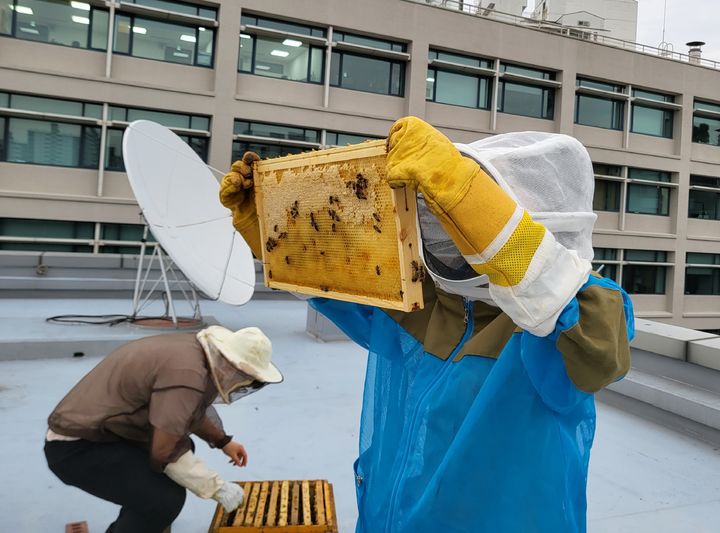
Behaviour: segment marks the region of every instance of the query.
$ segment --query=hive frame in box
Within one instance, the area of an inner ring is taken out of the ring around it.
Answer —
[[[238,509],[229,513],[225,511],[221,504],[217,505],[208,533],[338,533],[333,487],[327,480],[285,480],[276,481],[238,482],[244,490],[245,498]]]
[[[264,277],[266,286],[298,293],[337,299],[404,311],[418,310],[423,307],[422,282],[425,274],[420,255],[415,192],[406,188],[392,189],[386,183],[385,169],[386,149],[384,139],[349,146],[294,155],[256,162],[254,173],[257,209],[260,225]]]

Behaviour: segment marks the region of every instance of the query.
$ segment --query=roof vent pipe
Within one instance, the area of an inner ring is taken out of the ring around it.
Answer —
[[[692,41],[685,44],[689,47],[688,56],[689,54],[689,63],[697,65],[701,64],[701,58],[702,54],[701,47],[707,43],[700,41]]]

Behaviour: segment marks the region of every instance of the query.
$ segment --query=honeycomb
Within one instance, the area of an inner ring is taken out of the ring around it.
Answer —
[[[422,305],[421,282],[424,274],[418,252],[415,193],[404,189],[393,190],[387,185],[385,167],[385,140],[368,142],[337,149],[324,150],[258,162],[255,173],[256,195],[263,248],[263,264],[266,285],[270,287],[405,310],[419,309]]]

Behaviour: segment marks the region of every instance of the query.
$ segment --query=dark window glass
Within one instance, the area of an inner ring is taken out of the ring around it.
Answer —
[[[113,37],[113,51],[118,53],[129,54],[130,52],[132,29],[132,20],[130,16],[122,15],[115,15],[115,25]],[[139,26],[137,31],[146,31],[146,28]]]
[[[693,119],[692,142],[704,144],[708,144],[716,146],[720,146],[720,118],[711,118],[698,116],[694,116]]]
[[[217,19],[217,10],[212,8],[201,7],[191,3],[187,3],[167,0],[128,0],[131,2],[139,5],[143,5],[161,10],[168,11],[196,16],[201,16],[206,18]]]
[[[620,177],[622,174],[622,167],[618,166],[601,163],[593,163],[593,168],[594,174],[607,176],[611,176]]]
[[[499,97],[498,110],[502,112],[507,113],[545,119],[552,119],[554,112],[554,101],[555,89],[543,87],[527,85],[515,82],[506,81],[501,79],[499,89]]]
[[[625,250],[624,259],[628,261],[636,261],[659,262],[667,262],[667,252],[663,251],[649,250],[635,250],[631,249],[629,250]]]
[[[9,118],[7,160],[11,162],[74,167],[80,166],[82,131],[83,127],[79,125],[45,121],[31,119]]]
[[[669,216],[669,211],[670,189],[666,187],[630,183],[628,184],[627,213],[646,214],[664,216]]]
[[[93,9],[91,13],[91,27],[90,48],[106,51],[107,47],[108,36],[109,16],[109,12],[97,9]]]
[[[103,39],[107,42],[107,12],[96,8],[85,2],[69,2],[65,0],[22,0],[21,4],[15,1],[14,17],[14,25],[13,32],[9,31],[12,20],[12,10],[0,8],[0,33],[11,34],[18,38],[79,48],[91,48],[105,49],[106,44],[102,43]],[[5,2],[8,6],[13,2]],[[8,17],[5,21],[1,19]]]
[[[265,144],[258,142],[248,142],[234,141],[232,148],[232,161],[240,160],[246,151],[252,151],[257,153],[262,159],[300,153],[312,150],[309,148],[285,145]]]
[[[594,260],[617,260],[617,249],[603,248],[594,248]]]
[[[128,54],[136,57],[190,65],[211,67],[213,62],[214,30],[200,26],[154,20],[137,16],[118,15],[116,19],[114,38],[114,52]]]
[[[249,15],[242,15],[241,20],[241,24],[246,25],[257,26],[296,34],[316,36],[321,37],[325,37],[325,30],[321,28],[312,26],[298,24],[290,22],[276,20]]]
[[[6,156],[5,141],[6,121],[5,117],[0,116],[0,161],[6,161]]]
[[[592,263],[592,268],[604,277],[612,280],[617,282],[618,279],[617,274],[617,265],[600,262],[594,260]]]
[[[208,157],[209,139],[202,137],[193,137],[182,135],[178,136],[191,147],[195,152],[203,161],[207,162]]]
[[[631,179],[638,179],[662,182],[671,182],[671,176],[669,172],[649,169],[629,168],[628,171],[628,177]]]
[[[612,181],[596,179],[593,201],[593,211],[602,211],[619,212],[620,203],[621,183]]]
[[[120,129],[108,129],[107,132],[106,143],[105,166],[105,170],[124,171],[125,169],[122,154],[122,141],[124,130]]]
[[[685,290],[685,294],[706,295],[720,295],[720,268],[688,266],[686,269]],[[686,260],[687,264],[700,265],[720,265],[720,254],[692,253],[687,253]]]
[[[695,175],[690,175],[690,185],[696,186],[700,186],[711,187],[720,189],[720,178],[716,177],[701,176]]]
[[[328,131],[326,134],[326,144],[332,146],[344,146],[350,144],[356,144],[367,140],[378,139],[382,137],[366,135],[354,134],[338,132],[332,132]]]
[[[398,62],[381,58],[363,56],[345,52],[333,52],[332,56],[331,75],[330,84],[347,89],[398,96],[402,95],[403,90],[405,65]]]
[[[83,106],[82,102],[33,96],[29,95],[13,94],[10,99],[10,108],[57,114],[72,116],[83,116]]]
[[[632,114],[631,131],[634,133],[670,138],[673,136],[673,125],[674,111],[666,109],[647,107],[637,104],[633,104],[632,109]]]
[[[394,51],[405,52],[406,48],[406,44],[358,35],[341,32],[335,32],[332,37],[337,41],[341,41],[360,45],[377,49]]]
[[[597,89],[611,92],[620,93],[625,93],[625,86],[623,85],[615,84],[582,78],[577,78],[576,85],[579,86]]]
[[[94,235],[94,224],[90,222],[78,222],[47,220],[8,218],[0,218],[0,235],[4,236],[38,238],[79,239],[93,240]],[[41,243],[0,242],[0,250],[37,251],[78,252],[92,253],[91,245],[69,244]]]
[[[476,67],[486,68],[490,69],[493,68],[493,62],[486,59],[439,51],[431,50],[429,53],[429,59],[435,59],[448,62]]]
[[[689,205],[688,214],[689,218],[716,220],[720,220],[720,191],[716,192],[711,191],[695,190],[689,190]]]
[[[615,100],[582,94],[578,94],[576,98],[575,123],[579,124],[609,129],[619,130],[623,130],[624,102]]]
[[[530,68],[517,65],[513,65],[504,63],[501,63],[501,71],[524,76],[547,80],[555,80],[555,73],[553,72]]]
[[[490,82],[488,78],[465,74],[429,69],[428,73],[426,99],[436,102],[461,106],[488,109],[490,101]]]
[[[305,82],[323,83],[324,55],[322,48],[316,47],[291,38],[260,36],[240,35],[240,49],[238,70],[263,76]]]
[[[249,135],[260,137],[264,137],[302,141],[316,143],[320,142],[320,130],[256,122],[251,122],[236,120],[234,124],[234,134]]]
[[[623,268],[623,275],[622,286],[625,291],[630,294],[665,294],[665,288],[667,267],[663,266],[645,265],[625,265]]]
[[[720,295],[720,268],[687,267],[685,281],[685,294],[698,295]]]
[[[675,97],[672,95],[637,89],[633,89],[632,95],[635,97],[658,101],[663,102],[674,103]]]
[[[136,224],[120,224],[104,223],[101,228],[101,238],[105,241],[124,241],[141,242],[145,226]],[[100,253],[129,254],[140,254],[140,246],[130,246],[112,245],[104,244],[99,249]],[[154,242],[152,235],[149,231],[147,242]]]
[[[704,110],[716,112],[720,112],[720,104],[699,101],[695,100],[694,103],[694,109],[699,110]]]

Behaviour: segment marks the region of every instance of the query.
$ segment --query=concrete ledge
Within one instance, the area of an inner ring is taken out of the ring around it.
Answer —
[[[720,336],[715,336],[717,337],[702,340],[698,340],[690,342],[688,348],[688,361],[697,365],[720,371]]]
[[[636,335],[630,346],[675,359],[688,360],[688,343],[695,341],[720,337],[704,332],[643,319],[635,319]]]

